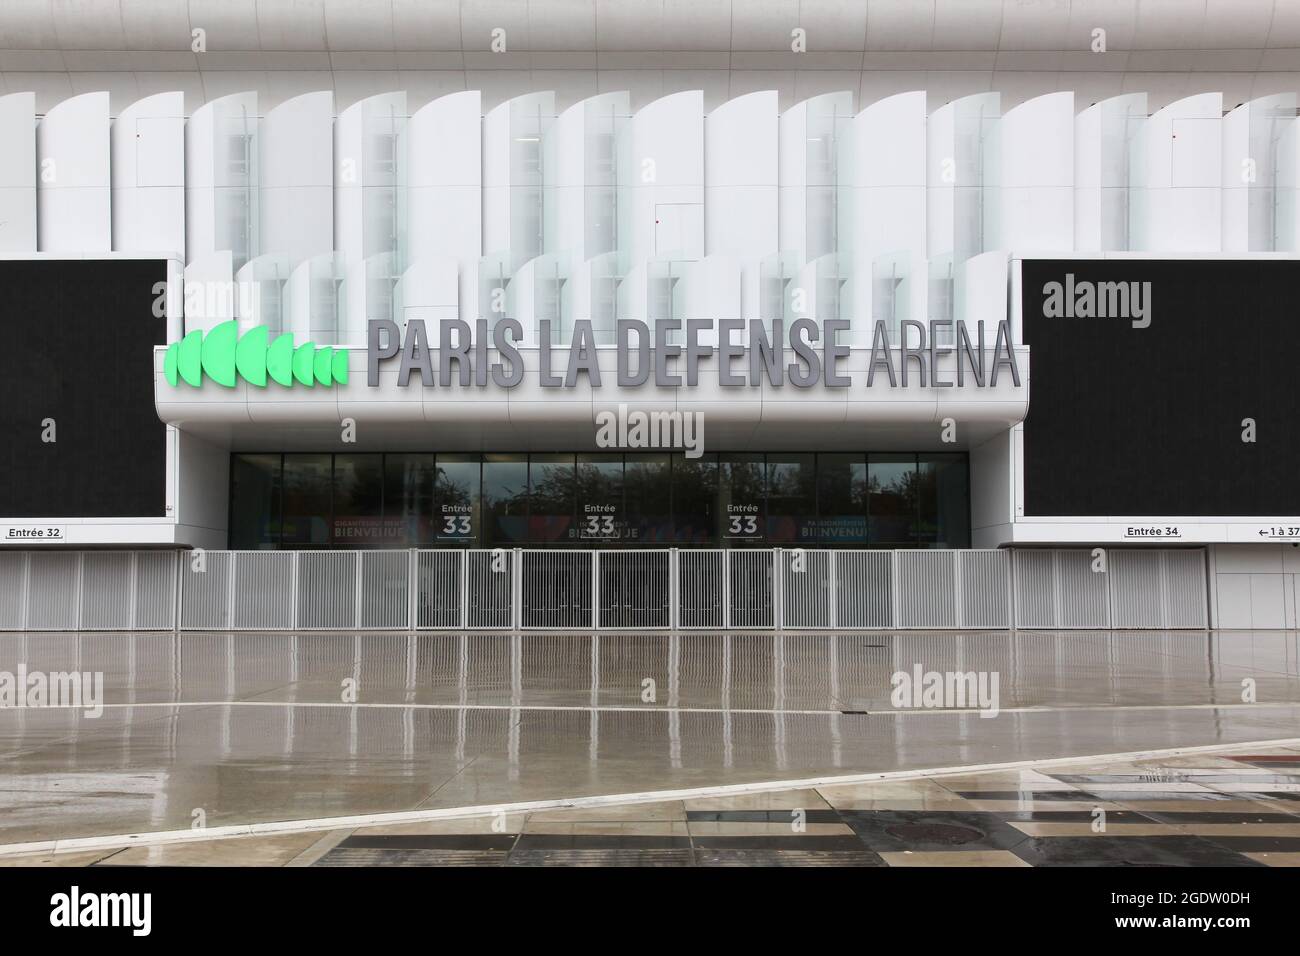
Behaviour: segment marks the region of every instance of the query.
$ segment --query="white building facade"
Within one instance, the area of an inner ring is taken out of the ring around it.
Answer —
[[[0,95],[1,263],[150,263],[149,303],[159,324],[148,382],[161,431],[157,510],[103,515],[65,498],[45,512],[15,491],[0,509],[0,627],[66,626],[54,597],[65,584],[82,596],[71,626],[94,626],[94,588],[129,579],[125,626],[140,626],[145,602],[170,626],[325,626],[304,608],[357,583],[337,626],[473,626],[474,590],[509,592],[482,626],[525,626],[560,580],[586,576],[585,591],[532,626],[613,626],[1296,627],[1300,502],[1252,475],[1289,467],[1271,447],[1292,424],[1250,381],[1271,376],[1239,363],[1201,366],[1213,343],[1137,356],[1140,373],[1105,375],[1106,348],[1131,357],[1148,336],[1080,346],[1090,389],[1120,391],[1145,374],[1240,380],[1226,424],[1206,419],[1187,440],[1230,427],[1243,455],[1239,487],[1169,484],[1132,513],[1122,489],[1084,507],[1039,488],[1122,467],[1184,470],[1177,451],[1125,431],[1153,460],[1119,467],[1091,431],[1070,445],[1069,349],[1050,321],[1165,328],[1194,306],[1160,311],[1187,276],[1257,290],[1300,278],[1300,167],[1295,94],[1267,94],[1230,106],[1219,93],[1198,93],[1150,108],[1146,94],[1126,92],[1091,103],[1058,91],[1005,103],[998,92],[978,92],[937,105],[922,89],[861,101],[858,91],[824,92],[785,106],[775,89],[709,102],[704,90],[682,90],[646,101],[618,89],[578,99],[544,90],[493,100],[473,88],[426,99],[396,89],[340,104],[333,88],[268,99],[256,88],[191,103],[178,91],[121,103],[102,90],[71,96],[38,114],[35,93]],[[1156,436],[1193,409],[1120,407],[1108,436],[1140,425]],[[296,594],[289,618],[240,617],[243,594],[281,586]],[[1226,336],[1285,310],[1267,297],[1222,318]],[[1087,274],[1125,286],[1124,314],[1082,297]],[[207,594],[181,551],[206,550],[225,576]],[[663,576],[662,590],[619,604],[620,577]],[[731,591],[717,617],[688,593],[714,581]],[[767,591],[757,610],[731,596],[752,571]],[[370,620],[366,594],[401,580],[400,595]],[[499,552],[512,562],[506,586],[475,570]],[[637,435],[636,415],[666,430],[662,441]],[[15,451],[15,483],[36,481]],[[529,570],[554,550],[554,570]]]

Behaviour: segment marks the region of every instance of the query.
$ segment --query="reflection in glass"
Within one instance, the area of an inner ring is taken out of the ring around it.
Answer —
[[[816,539],[828,545],[859,545],[867,541],[867,471],[865,455],[832,453],[817,455],[817,482],[818,514],[816,528]]]
[[[869,517],[868,536],[870,544],[894,547],[913,547],[916,540],[916,455],[868,455],[868,507]]]
[[[720,458],[719,497],[718,513],[722,525],[721,536],[724,542],[731,545],[759,544],[764,541],[764,457],[760,454],[724,454]]]
[[[280,544],[281,454],[233,454],[229,546],[233,549],[275,549]]]
[[[577,538],[584,542],[623,543],[629,538],[624,503],[624,469],[622,453],[595,453],[577,455]]]
[[[391,528],[395,540],[405,547],[426,546],[433,542],[433,491],[435,459],[433,454],[385,454],[384,518],[386,527]]]
[[[628,455],[625,483],[629,543],[648,546],[671,546],[674,536],[672,497],[672,470],[670,466],[670,455],[665,452]]]
[[[484,456],[482,468],[482,500],[484,548],[526,542],[527,522],[528,463],[526,454],[490,454]]]
[[[283,503],[284,517],[283,542],[285,546],[297,548],[316,548],[328,546],[331,510],[331,454],[285,454],[283,470]]]
[[[726,453],[691,460],[677,453],[597,453],[569,454],[375,453],[319,454],[235,454],[231,455],[230,546],[237,549],[280,548],[489,547],[523,545],[724,546],[767,545],[910,548],[961,548],[970,546],[969,462],[966,453],[784,453],[780,454]]]
[[[688,459],[680,454],[672,456],[671,465],[672,503],[674,538],[679,543],[699,546],[716,544],[718,537],[718,461],[716,455],[706,455],[696,459]]]
[[[379,454],[340,454],[334,456],[333,481],[333,503],[330,539],[333,546],[341,548],[379,548],[403,545],[401,527],[396,521],[390,528],[385,522],[383,510],[383,456]]]
[[[965,548],[970,546],[970,532],[967,457],[960,453],[924,453],[919,456],[918,480],[919,518],[918,532],[920,546],[931,548]]]
[[[481,479],[479,455],[440,454],[437,459],[437,475],[435,485],[434,535],[437,543],[462,547],[472,547],[476,545],[481,525],[480,506],[480,487]]]
[[[575,456],[571,454],[532,454],[529,463],[529,500],[528,541],[541,544],[555,544],[566,543],[576,537],[574,523],[576,492]]]
[[[767,457],[767,537],[770,544],[808,544],[817,541],[815,519],[817,514],[815,456],[811,453]]]

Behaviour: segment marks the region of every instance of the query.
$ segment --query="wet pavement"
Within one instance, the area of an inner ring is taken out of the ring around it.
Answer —
[[[115,866],[589,866],[798,866],[911,867],[1141,866],[1300,867],[1300,747],[1269,746],[1261,754],[1239,750],[1132,761],[1103,761],[1091,764],[779,789],[757,793],[488,815],[479,817],[290,834],[0,857],[0,865]]]
[[[73,708],[0,709],[0,844],[242,824],[521,802],[1276,740],[1300,736],[1300,656],[1295,632],[1212,633],[1147,631],[745,635],[165,634],[0,635],[0,672],[102,671],[105,708],[98,718]],[[921,670],[998,676],[997,717],[981,716],[973,706],[893,707],[891,677]],[[667,860],[699,862],[695,838],[710,821],[722,843],[775,820],[688,817],[666,846]],[[907,852],[869,834],[853,809],[830,801],[836,831],[810,834],[859,841],[816,851],[877,855]],[[1142,826],[1189,826],[1190,822],[1138,795],[1141,787],[1112,801]],[[323,839],[319,831],[262,839],[260,863],[289,862]],[[1284,783],[1252,773],[1251,807],[1240,812],[1289,813]],[[1088,819],[1029,817],[993,829],[1019,844],[1031,824],[1088,826]],[[922,847],[962,836],[940,828],[929,843],[907,827],[934,823],[900,818],[888,824]],[[929,796],[965,805],[992,802],[946,786]],[[1092,807],[1049,807],[1050,795],[1026,812],[1089,813]],[[507,854],[557,849],[549,839],[505,848]],[[464,848],[472,854],[504,852],[496,843]],[[990,837],[978,843],[981,853],[1008,849]],[[187,847],[136,848],[140,852],[186,852]],[[1070,785],[1097,800],[1086,781]],[[1067,831],[1049,839],[1087,839]],[[1285,758],[1272,775],[1291,772]]]

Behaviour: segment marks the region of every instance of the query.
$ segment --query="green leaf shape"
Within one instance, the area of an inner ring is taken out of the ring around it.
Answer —
[[[283,386],[290,387],[293,383],[292,367],[294,352],[292,333],[284,333],[276,338],[267,350],[266,357],[266,368],[271,379]]]
[[[178,356],[180,346],[180,342],[174,342],[169,345],[165,355],[164,366],[164,373],[166,380],[170,386],[176,387],[178,383],[178,370],[177,366]]]
[[[292,371],[294,379],[306,386],[314,385],[313,370],[313,360],[315,352],[315,343],[308,341],[295,349],[292,362]]]
[[[235,363],[239,376],[254,386],[265,387],[267,379],[267,360],[269,328],[263,325],[252,328],[239,339],[235,349]]]
[[[332,357],[335,350],[329,346],[317,350],[313,358],[313,374],[316,381],[321,385],[328,386],[332,384]]]
[[[202,374],[201,355],[203,334],[201,330],[193,330],[185,335],[181,341],[177,357],[177,367],[179,375],[186,383],[194,387],[200,387]]]
[[[236,381],[235,356],[238,333],[237,323],[234,319],[218,324],[203,337],[201,351],[201,368],[212,380],[225,387],[234,387]]]
[[[332,377],[335,383],[346,385],[348,384],[348,353],[346,350],[338,349],[334,351],[332,358]]]

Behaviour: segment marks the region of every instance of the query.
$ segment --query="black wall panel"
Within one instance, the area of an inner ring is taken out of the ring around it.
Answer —
[[[1190,516],[1293,515],[1300,509],[1300,263],[1279,261],[1115,260],[1026,260],[1023,264],[1023,332],[1030,347],[1031,391],[1025,430],[1025,514],[1097,516],[1184,515]],[[1078,282],[1150,282],[1150,326],[1136,329],[1126,318],[1065,318],[1044,316],[1045,284],[1066,281],[1067,272]],[[1257,442],[1244,444],[1242,420],[1250,417],[1257,423]]]
[[[166,263],[161,260],[0,261],[0,451],[0,517],[148,517],[165,515],[165,428],[154,410],[152,346],[166,342],[165,319],[153,316],[154,284],[166,280]],[[55,419],[57,442],[43,444],[41,421]]]

